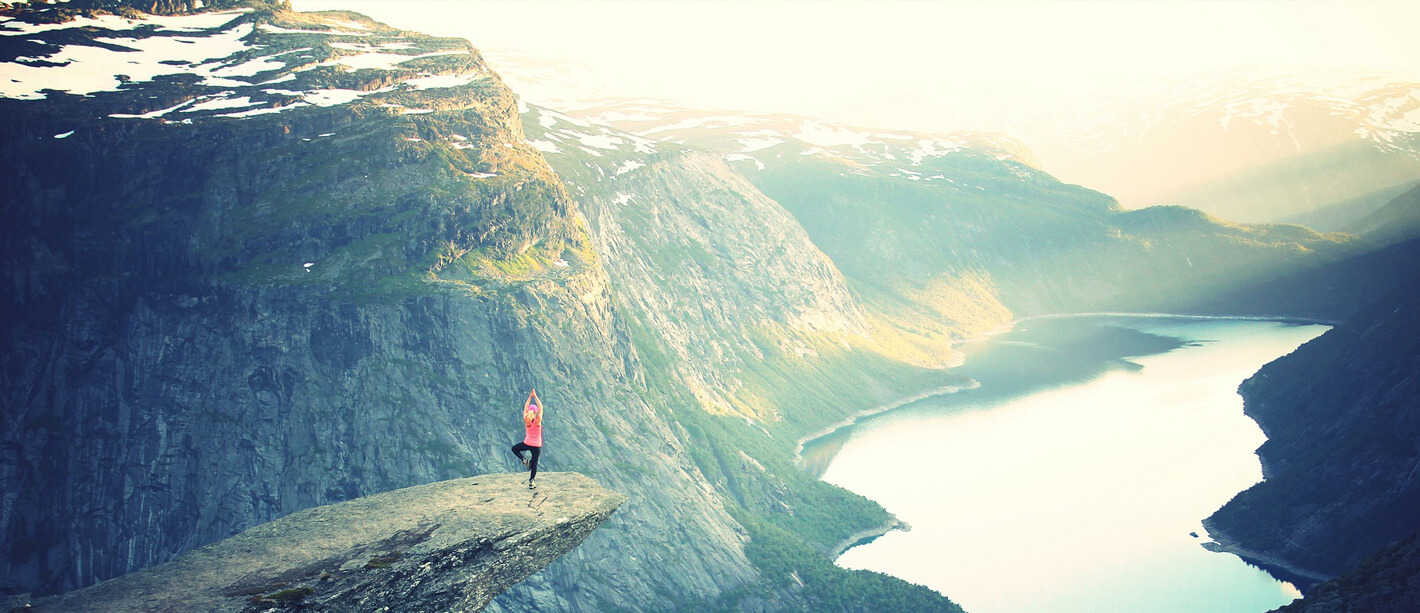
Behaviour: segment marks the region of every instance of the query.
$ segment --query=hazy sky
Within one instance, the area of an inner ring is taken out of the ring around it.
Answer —
[[[292,0],[298,10],[350,9],[398,27],[470,39],[524,97],[534,100],[569,95],[545,83],[520,83],[508,51],[567,62],[576,68],[559,77],[561,84],[584,92],[655,97],[707,108],[792,112],[863,125],[941,130],[972,126],[939,125],[964,105],[1029,104],[1147,81],[1177,81],[1186,76],[1224,72],[1271,74],[1376,70],[1420,76],[1420,39],[1412,31],[1420,19],[1420,2],[1069,1],[1033,2],[682,1],[596,2],[410,0]]]

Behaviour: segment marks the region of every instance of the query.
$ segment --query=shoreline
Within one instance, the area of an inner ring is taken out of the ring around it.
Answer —
[[[1310,570],[1298,568],[1274,556],[1246,549],[1224,536],[1225,541],[1220,541],[1209,531],[1207,537],[1214,540],[1197,544],[1208,551],[1233,556],[1252,566],[1256,566],[1276,579],[1289,583],[1305,596],[1318,584],[1335,578]]]
[[[1323,325],[1335,327],[1341,321],[1291,316],[1241,315],[1207,315],[1149,312],[1140,313],[1134,312],[1081,312],[1055,314],[1035,315],[1013,320],[1009,326],[1013,327],[1019,323],[1037,319],[1054,319],[1096,317],[1137,317],[1146,318],[1204,320],[1221,320],[1244,321],[1274,322],[1292,325]]]
[[[796,445],[793,457],[794,464],[801,468],[803,462],[802,453],[807,443],[834,433],[842,429],[856,424],[859,420],[893,410],[924,399],[936,396],[941,396],[966,390],[976,389],[980,387],[980,383],[972,379],[969,383],[947,385],[936,388],[868,409],[858,411],[813,433],[799,438]]]
[[[1202,525],[1210,540],[1199,545],[1210,552],[1233,555],[1250,565],[1260,568],[1275,578],[1290,583],[1304,596],[1317,584],[1334,578],[1317,572],[1299,568],[1275,556],[1251,550],[1241,546],[1237,541],[1222,531],[1211,526],[1205,520]]]
[[[897,530],[910,533],[912,526],[893,515],[889,514],[889,519],[882,524],[853,533],[835,545],[829,553],[831,559],[836,560],[849,550],[855,547],[868,544],[880,537]]]

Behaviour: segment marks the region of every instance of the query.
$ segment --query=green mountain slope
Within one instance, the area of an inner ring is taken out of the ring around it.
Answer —
[[[1420,237],[1420,185],[1410,189],[1390,200],[1378,210],[1346,227],[1346,231],[1361,235],[1381,245],[1388,245]]]
[[[1314,579],[1332,578],[1352,568],[1367,556],[1420,527],[1414,510],[1420,503],[1420,491],[1413,479],[1420,456],[1420,407],[1417,402],[1415,373],[1420,366],[1420,350],[1414,332],[1420,320],[1420,296],[1414,278],[1320,337],[1263,368],[1240,387],[1246,409],[1269,437],[1259,450],[1266,480],[1235,497],[1206,522],[1211,535],[1226,547],[1248,557]]]

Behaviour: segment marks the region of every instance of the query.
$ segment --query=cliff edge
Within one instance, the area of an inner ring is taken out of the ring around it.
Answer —
[[[333,611],[478,611],[499,594],[577,546],[615,511],[625,498],[578,473],[542,473],[537,490],[529,490],[522,474],[491,474],[421,485],[300,511],[182,555],[169,562],[78,590],[33,601],[31,611],[179,611],[244,612],[270,610]]]

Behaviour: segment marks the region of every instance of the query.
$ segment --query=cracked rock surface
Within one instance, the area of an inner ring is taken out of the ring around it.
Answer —
[[[33,601],[33,611],[187,611],[236,612],[272,610],[329,611],[480,611],[499,594],[577,546],[615,511],[625,498],[579,473],[540,473],[536,490],[529,490],[524,474],[489,474],[411,487],[305,510],[254,527],[232,537],[183,554],[168,563],[65,594]]]

